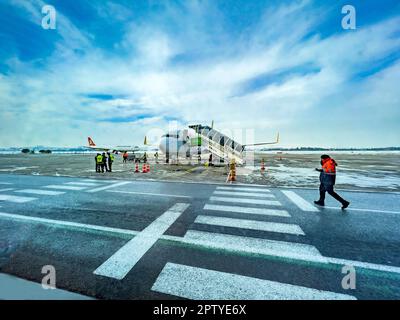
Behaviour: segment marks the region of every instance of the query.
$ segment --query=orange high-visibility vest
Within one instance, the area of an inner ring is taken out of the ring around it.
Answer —
[[[336,174],[336,162],[334,161],[335,160],[330,158],[323,161],[322,168],[325,173],[332,174]]]

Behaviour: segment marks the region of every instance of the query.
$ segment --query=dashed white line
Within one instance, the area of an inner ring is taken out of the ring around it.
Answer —
[[[86,190],[86,192],[93,193],[106,190],[112,188],[113,188],[124,185],[132,183],[129,181],[122,181],[124,182],[120,182],[109,185],[102,187],[97,188],[88,190]]]
[[[250,214],[263,215],[272,216],[291,217],[289,213],[285,210],[268,209],[264,208],[241,207],[239,206],[217,205],[211,204],[206,204],[203,209],[206,210],[229,212],[243,213]]]
[[[62,191],[40,190],[42,189],[24,189],[22,190],[17,190],[14,192],[23,193],[33,194],[42,195],[49,195],[54,196],[64,194],[66,193]]]
[[[319,210],[311,204],[298,195],[294,192],[292,191],[282,190],[282,193],[286,195],[295,205],[303,211],[316,212],[320,211]]]
[[[195,219],[195,223],[221,226],[262,231],[281,233],[291,234],[298,235],[305,235],[302,229],[298,225],[292,224],[280,223],[261,221],[242,219],[231,218],[211,216],[200,215]]]
[[[289,284],[218,271],[189,266],[172,263],[168,262],[163,269],[152,287],[153,292],[154,291],[194,300],[356,300],[354,296]]]
[[[216,201],[233,203],[252,204],[268,205],[277,206],[281,206],[281,203],[277,201],[264,200],[254,199],[235,198],[223,197],[215,197],[213,196],[209,198],[212,201]]]
[[[235,196],[242,197],[240,196],[247,197],[268,198],[274,198],[276,197],[272,194],[255,193],[245,192],[241,192],[223,191],[216,191],[212,194],[221,195]]]
[[[139,192],[127,191],[111,190],[106,191],[109,192],[115,193],[130,194],[134,194],[143,195],[154,196],[169,197],[186,198],[191,198],[190,196],[180,195],[167,194],[149,193]]]
[[[67,190],[73,190],[77,191],[85,189],[87,187],[76,186],[60,185],[47,185],[49,186],[44,186],[44,188],[54,189]]]
[[[11,185],[14,183],[6,182],[0,182],[0,185]]]
[[[0,200],[3,201],[7,201],[17,203],[24,203],[35,200],[38,198],[28,197],[24,197],[9,195],[0,194]]]
[[[3,188],[5,189],[0,189],[0,192],[11,191],[15,189],[12,188]]]
[[[215,189],[220,190],[237,191],[247,191],[263,193],[269,193],[270,191],[269,189],[259,188],[255,188],[237,187],[218,187]]]
[[[125,245],[94,271],[94,274],[114,278],[120,280],[124,278],[127,274],[145,254],[156,242],[162,235],[190,205],[185,203],[177,203],[153,222]]]

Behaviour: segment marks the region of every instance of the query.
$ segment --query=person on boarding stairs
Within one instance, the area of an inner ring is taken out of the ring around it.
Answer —
[[[321,163],[322,169],[315,168],[320,172],[320,186],[319,188],[320,196],[319,200],[313,202],[320,206],[325,206],[325,194],[326,192],[342,204],[342,209],[346,209],[350,203],[341,197],[334,191],[334,187],[336,178],[336,168],[337,164],[335,160],[328,155],[321,155]]]

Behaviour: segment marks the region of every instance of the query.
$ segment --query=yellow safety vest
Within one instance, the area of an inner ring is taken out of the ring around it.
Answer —
[[[109,156],[112,163],[114,160],[114,154],[110,154],[110,156]]]
[[[96,160],[97,164],[101,164],[103,161],[103,156],[102,155],[98,155],[97,157],[96,155]]]

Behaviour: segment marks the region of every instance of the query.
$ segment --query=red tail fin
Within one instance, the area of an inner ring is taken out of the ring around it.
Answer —
[[[92,139],[89,137],[88,138],[88,142],[89,146],[96,146]]]

